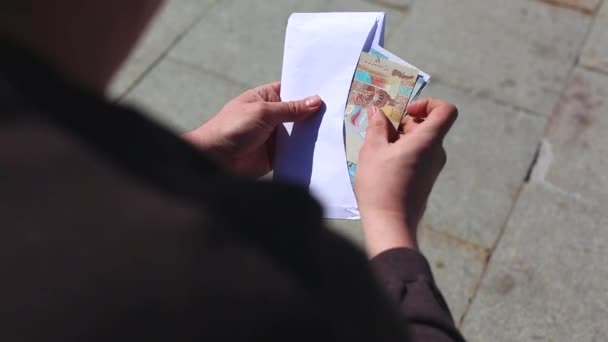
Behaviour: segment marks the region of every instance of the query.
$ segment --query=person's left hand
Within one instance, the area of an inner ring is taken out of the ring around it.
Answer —
[[[236,173],[254,176],[262,176],[273,170],[276,132],[278,127],[283,123],[304,120],[318,111],[322,103],[321,97],[315,95],[299,101],[281,102],[280,95],[280,82],[275,82],[249,90],[227,103],[219,113],[204,125],[182,136],[210,155],[224,166]]]

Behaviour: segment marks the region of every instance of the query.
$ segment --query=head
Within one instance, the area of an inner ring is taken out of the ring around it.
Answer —
[[[164,0],[115,0],[93,1],[71,0],[0,0],[0,35],[11,39],[36,52],[69,77],[90,88],[103,92],[118,69],[124,61],[160,5]]]

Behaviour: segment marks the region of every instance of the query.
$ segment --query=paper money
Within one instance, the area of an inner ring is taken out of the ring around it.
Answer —
[[[379,106],[393,124],[395,128],[399,127],[402,117],[405,112],[414,87],[418,78],[418,70],[414,68],[375,56],[369,53],[363,52],[360,57],[348,98],[347,105],[354,105],[362,107],[373,106]]]
[[[420,95],[422,91],[425,87],[430,81],[430,75],[412,65],[395,55],[383,48],[379,46],[375,46],[370,49],[370,54],[385,59],[414,68],[418,70],[418,78],[415,85],[411,96],[410,103],[416,100]]]
[[[354,177],[357,167],[359,152],[363,144],[368,123],[367,106],[378,106],[387,117],[397,130],[412,96],[418,96],[428,81],[429,76],[380,47],[371,49],[370,53],[363,52],[360,57],[350,89],[345,111],[344,126],[344,134],[348,171],[351,179],[351,183],[354,187]]]

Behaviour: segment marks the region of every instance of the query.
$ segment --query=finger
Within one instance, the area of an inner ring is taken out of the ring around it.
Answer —
[[[259,86],[253,89],[255,92],[262,100],[272,102],[281,102],[280,93],[281,84],[279,80],[274,82]]]
[[[371,106],[366,109],[368,117],[368,125],[365,136],[364,145],[376,147],[381,146],[388,145],[395,132],[395,128],[394,127],[384,113],[377,107]]]
[[[438,106],[440,100],[429,98],[424,98],[409,104],[407,108],[407,112],[409,116],[420,118],[426,118],[432,109]]]
[[[320,108],[322,104],[322,100],[318,95],[314,95],[305,99],[295,101],[277,102],[264,102],[262,112],[267,115],[267,119],[276,124],[286,122],[292,122],[301,120],[306,118],[317,112]]]
[[[424,98],[411,103],[407,106],[407,113],[413,117],[426,118],[430,113],[434,109],[448,103],[448,102],[435,98]]]
[[[276,81],[269,84],[269,86],[278,94],[280,94],[281,87],[281,83],[280,81]]]
[[[458,110],[454,105],[439,99],[426,99],[412,103],[408,109],[408,114],[416,118],[425,118],[425,120],[418,125],[422,128],[433,131],[439,139],[443,139],[457,118],[458,114]]]
[[[407,134],[411,132],[422,122],[421,119],[407,115],[402,120],[400,126],[400,132]]]

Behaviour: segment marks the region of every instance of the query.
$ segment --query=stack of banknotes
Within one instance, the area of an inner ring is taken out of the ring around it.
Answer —
[[[344,129],[347,164],[352,185],[354,186],[354,177],[357,167],[359,152],[363,143],[368,123],[366,108],[373,106],[379,107],[396,129],[399,129],[400,123],[407,113],[407,105],[416,100],[429,81],[431,77],[422,71],[379,46],[373,46],[368,53],[362,51],[351,86],[345,111],[344,124]]]

